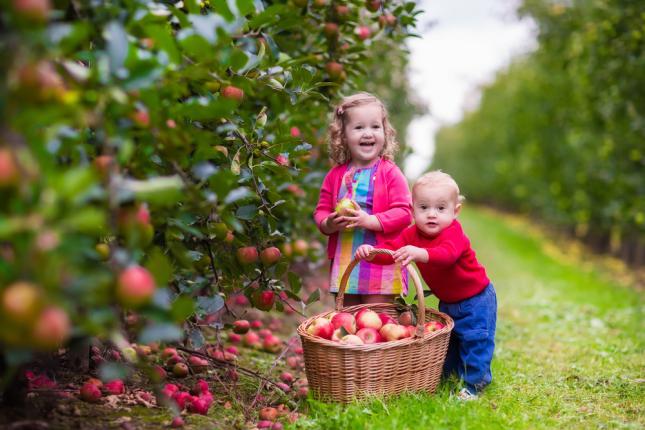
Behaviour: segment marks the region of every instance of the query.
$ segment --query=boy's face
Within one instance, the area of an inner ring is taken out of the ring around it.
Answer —
[[[353,162],[356,166],[363,167],[368,166],[375,161],[380,155],[385,143],[385,137],[382,118],[383,114],[380,105],[373,103],[354,107],[347,110],[347,117],[344,126],[344,137],[350,153]]]
[[[414,191],[413,200],[413,209],[415,224],[424,234],[433,237],[437,235],[447,227],[456,219],[461,207],[457,200],[456,192],[451,186],[437,185],[426,185],[417,187]]]

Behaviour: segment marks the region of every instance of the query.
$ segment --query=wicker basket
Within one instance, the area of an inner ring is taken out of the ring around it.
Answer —
[[[297,331],[301,338],[304,351],[305,368],[311,394],[319,400],[345,403],[371,396],[384,396],[398,394],[407,391],[424,391],[433,393],[439,383],[446,354],[451,330],[454,325],[453,320],[447,315],[433,309],[425,309],[424,300],[419,300],[418,307],[417,331],[414,337],[395,341],[363,345],[345,345],[308,334],[306,330],[315,318],[328,316],[332,311],[325,312],[310,318],[301,323]],[[358,263],[359,259],[354,259],[347,268],[341,280],[336,301],[336,311],[354,312],[367,307],[379,313],[385,313],[397,318],[397,305],[384,303],[378,304],[365,304],[343,308],[344,292],[351,272]],[[422,284],[418,274],[414,268],[408,265],[408,272],[416,288],[418,298],[424,297]],[[424,323],[434,320],[444,323],[445,327],[437,331],[424,334]],[[390,250],[376,249],[371,254],[385,253],[392,254]]]

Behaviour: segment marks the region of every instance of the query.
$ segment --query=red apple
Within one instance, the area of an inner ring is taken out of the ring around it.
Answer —
[[[424,324],[424,333],[433,332],[441,329],[445,327],[444,326],[441,322],[435,321],[431,321]]]
[[[388,13],[383,15],[379,16],[379,24],[381,28],[388,26],[393,27],[396,25],[397,19],[394,15]]]
[[[339,29],[338,24],[331,22],[326,22],[323,28],[323,32],[327,38],[332,39],[337,37],[339,32]]]
[[[0,148],[0,188],[16,185],[19,181],[19,171],[16,165],[15,160],[10,150],[6,148]]]
[[[296,255],[304,255],[307,253],[309,246],[307,242],[302,239],[298,239],[293,242],[293,250]]]
[[[250,327],[250,324],[248,320],[238,320],[233,323],[233,332],[239,334],[245,334],[249,331]]]
[[[307,329],[307,333],[311,335],[320,337],[326,339],[331,339],[334,330],[332,325],[328,319],[322,318],[317,318],[311,323]]]
[[[47,19],[51,9],[51,0],[13,0],[13,9],[20,15],[30,20],[40,22],[45,22]]]
[[[263,311],[267,311],[271,310],[275,302],[275,293],[270,290],[265,291],[257,290],[252,295],[252,302],[254,306],[258,309]]]
[[[293,375],[291,373],[287,372],[283,372],[282,374],[281,372],[280,378],[283,382],[289,384],[293,383],[294,379]]]
[[[241,102],[244,97],[244,91],[241,89],[234,86],[226,86],[221,89],[221,94],[224,98],[236,101],[237,102]]]
[[[362,339],[356,335],[352,334],[349,334],[341,338],[340,342],[341,344],[354,345],[363,345],[364,343]]]
[[[381,0],[366,0],[366,8],[372,12],[374,12],[378,11],[381,6]]]
[[[80,389],[79,395],[82,400],[87,402],[94,403],[98,402],[101,397],[101,392],[99,387],[95,384],[91,382],[86,382]]]
[[[272,352],[274,353],[279,351],[282,347],[282,341],[277,337],[273,335],[268,335],[270,336],[265,337],[262,343],[263,349],[268,352]]]
[[[352,314],[345,312],[340,312],[332,317],[331,323],[334,329],[339,329],[342,325],[349,334],[356,334],[356,322],[354,317]]]
[[[265,266],[270,266],[274,264],[280,260],[281,254],[280,250],[276,247],[270,247],[262,250],[260,254],[260,259]]]
[[[2,309],[7,318],[13,321],[27,323],[33,320],[38,310],[40,299],[40,291],[35,285],[27,282],[19,281],[12,284],[5,289],[2,295]]]
[[[138,109],[133,113],[131,117],[132,119],[138,126],[143,127],[148,127],[150,124],[150,117],[148,111],[144,109]]]
[[[154,278],[148,270],[140,266],[135,265],[126,269],[119,275],[118,280],[116,294],[117,298],[121,304],[127,307],[138,307],[149,302],[154,294],[156,287]]]
[[[188,366],[184,363],[176,363],[173,368],[172,371],[173,375],[177,377],[182,378],[187,376],[189,372],[189,370]]]
[[[258,335],[262,338],[264,338],[268,336],[273,334],[271,330],[267,328],[265,328],[260,330],[259,329]]]
[[[364,40],[368,39],[371,35],[371,31],[369,27],[365,26],[358,26],[355,30],[355,34],[360,38],[358,39]]]
[[[263,325],[262,321],[260,320],[252,320],[250,324],[252,329],[260,329]]]
[[[240,263],[245,264],[251,264],[257,262],[259,257],[258,252],[256,247],[250,246],[245,247],[237,249],[237,258]]]
[[[162,359],[166,360],[174,356],[178,356],[178,353],[176,349],[175,348],[167,347],[166,349],[165,347],[161,354]]]
[[[62,309],[54,306],[50,306],[42,311],[35,321],[32,335],[36,346],[41,349],[48,350],[53,350],[61,346],[66,341],[70,334],[71,326],[69,318],[66,312]]]
[[[338,79],[342,77],[344,70],[344,69],[343,65],[337,62],[333,61],[331,61],[326,64],[325,68],[327,72],[332,79]]]
[[[292,369],[296,369],[299,367],[300,363],[299,357],[295,356],[290,356],[292,357],[287,357],[286,362],[287,366]]]
[[[338,16],[342,20],[348,16],[350,11],[349,7],[346,5],[337,5],[335,9],[337,17]]]
[[[278,165],[285,166],[289,166],[289,161],[288,157],[282,154],[278,154],[280,155],[277,155],[275,160]]]
[[[383,338],[387,341],[393,341],[401,339],[407,337],[407,329],[403,326],[396,324],[387,323],[381,328],[379,332]]]
[[[185,423],[182,417],[180,416],[175,416],[172,420],[171,424],[171,428],[182,428],[185,424]]]
[[[274,421],[278,418],[278,412],[275,408],[271,407],[265,407],[265,408],[260,409],[259,416],[261,420]]]
[[[377,329],[369,327],[365,327],[357,331],[356,335],[366,344],[378,343],[383,341],[382,337]]]
[[[390,323],[393,324],[397,324],[397,322],[394,318],[389,315],[385,313],[379,313],[378,315],[383,325]]]
[[[345,334],[344,334],[342,329],[339,328],[334,330],[332,335],[331,340],[335,342],[340,342],[340,341]]]
[[[114,395],[119,395],[125,393],[125,388],[124,383],[121,379],[117,379],[106,383],[103,387],[105,391],[109,394]]]
[[[254,347],[258,346],[260,342],[260,338],[257,334],[253,332],[249,332],[244,336],[243,340],[245,345],[250,347]]]
[[[359,313],[356,318],[356,324],[358,329],[367,328],[373,328],[377,330],[381,328],[383,324],[377,313],[371,310],[367,309]]]

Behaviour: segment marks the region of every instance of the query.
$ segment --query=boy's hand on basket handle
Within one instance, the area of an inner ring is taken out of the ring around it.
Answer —
[[[407,266],[411,262],[416,262],[427,263],[429,259],[428,253],[425,249],[417,247],[411,245],[407,245],[400,248],[394,252],[393,257],[396,263],[400,263],[404,266]]]
[[[370,254],[374,248],[373,246],[365,244],[364,244],[360,246],[359,246],[355,254],[355,258],[370,261],[374,258],[374,256]]]

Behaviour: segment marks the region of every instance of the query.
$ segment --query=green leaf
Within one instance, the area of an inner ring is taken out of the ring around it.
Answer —
[[[180,54],[174,39],[169,33],[169,31],[167,27],[155,25],[151,25],[144,28],[145,33],[156,42],[154,44],[167,53],[171,62],[176,63],[180,63]]]
[[[256,11],[255,10],[254,0],[236,0],[237,9],[238,9],[240,15],[244,16]]]
[[[78,167],[67,170],[62,176],[57,178],[54,182],[55,189],[61,197],[69,201],[79,201],[81,196],[96,184],[96,178],[93,171],[87,167]]]
[[[237,209],[236,214],[239,219],[250,221],[251,220],[258,214],[258,210],[257,206],[253,205],[245,205]]]
[[[194,349],[198,349],[202,347],[205,343],[205,339],[203,334],[201,330],[197,328],[194,328],[190,330],[189,335],[189,340],[192,345]]]
[[[171,315],[174,322],[180,323],[184,321],[192,315],[195,311],[195,307],[193,298],[187,295],[181,295],[172,303],[171,310]]]
[[[300,276],[293,272],[288,272],[288,280],[290,287],[291,291],[292,291],[297,294],[300,291],[301,287],[301,281]]]
[[[183,335],[182,331],[176,325],[168,323],[154,323],[144,328],[140,334],[138,340],[139,343],[146,344],[153,342],[172,342],[181,340]]]
[[[80,209],[70,214],[63,220],[62,225],[68,230],[81,232],[89,234],[97,234],[105,230],[106,220],[106,213],[98,208],[86,207],[87,208]]]
[[[166,206],[177,202],[182,196],[181,190],[183,189],[184,185],[181,179],[177,174],[172,176],[160,176],[145,180],[134,180],[130,179],[123,182],[122,188],[127,191],[133,193],[138,200],[147,202],[154,205],[154,204]]]
[[[320,298],[320,291],[317,289],[308,297],[305,303],[307,305],[309,305],[319,300]]]
[[[158,287],[161,286],[167,285],[173,274],[174,270],[172,263],[169,258],[165,255],[160,248],[155,247],[148,255],[148,257],[145,266],[152,274]]]
[[[197,307],[198,311],[201,315],[205,315],[212,314],[218,311],[224,307],[224,301],[222,297],[218,295],[212,297],[208,297],[202,296],[197,297]]]
[[[345,327],[341,325],[339,329],[340,329],[340,334],[341,338],[349,334],[350,334],[346,329]]]
[[[290,265],[286,262],[281,262],[274,266],[274,274],[276,278],[282,278],[282,277],[287,271]]]

